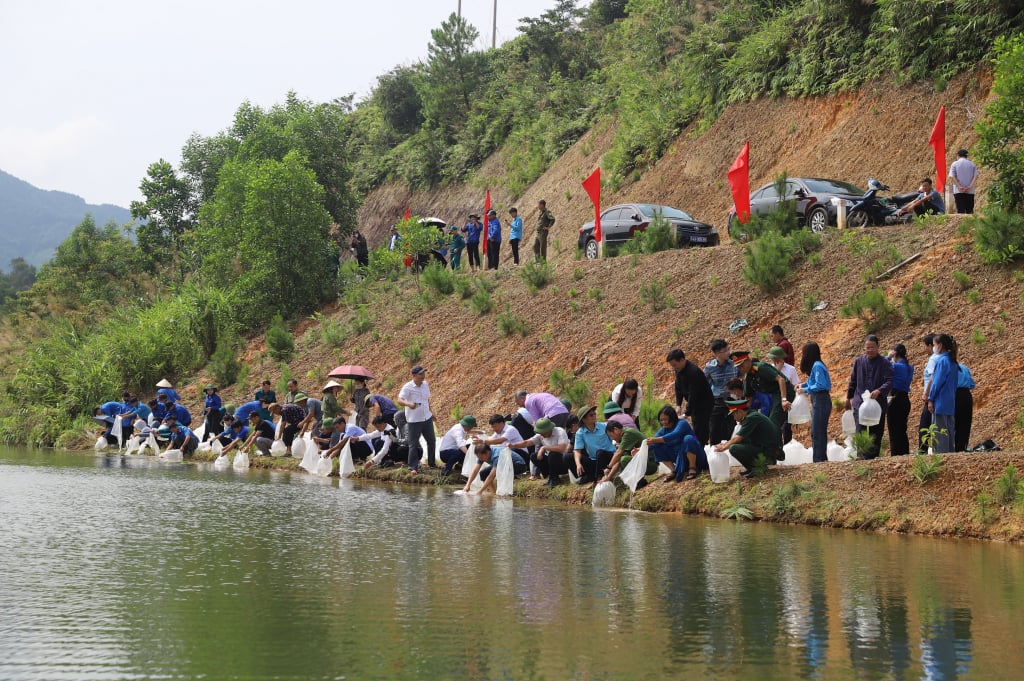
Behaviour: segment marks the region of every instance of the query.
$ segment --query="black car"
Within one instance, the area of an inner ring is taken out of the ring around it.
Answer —
[[[602,240],[606,245],[617,246],[629,241],[635,234],[644,231],[658,215],[676,229],[676,246],[681,248],[691,246],[714,246],[719,244],[719,236],[712,226],[697,220],[681,210],[668,206],[649,204],[621,204],[610,207],[601,213]],[[579,229],[578,246],[583,252],[587,259],[596,259],[598,255],[598,245],[593,236],[594,221],[590,220]]]
[[[821,233],[830,225],[835,225],[837,221],[837,208],[832,202],[833,196],[846,201],[848,206],[865,194],[863,190],[852,184],[842,181],[818,178],[786,178],[785,196],[779,196],[775,182],[769,183],[752,192],[750,199],[752,215],[766,214],[789,202],[794,206],[799,225],[808,227],[812,232]],[[728,227],[730,236],[742,240],[743,232],[734,208],[729,213]]]

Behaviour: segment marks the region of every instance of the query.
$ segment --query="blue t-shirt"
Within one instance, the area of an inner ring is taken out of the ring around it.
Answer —
[[[938,213],[945,213],[944,201],[941,195],[934,189],[929,193],[922,192],[918,194],[918,199],[925,198],[926,200],[922,205],[927,209],[931,209]]]
[[[169,401],[176,402],[181,402],[181,397],[176,392],[173,388],[161,388],[157,390],[158,399],[160,394],[166,395]]]
[[[510,234],[509,236],[510,240],[522,240],[523,224],[522,218],[517,215],[512,221],[510,227]]]
[[[187,437],[192,435],[192,439],[197,440],[193,432],[186,426],[179,424],[178,427],[177,433],[172,433],[172,441],[175,447],[180,447],[184,444]]]
[[[211,395],[206,395],[205,400],[204,398],[205,413],[209,413],[211,411],[220,410],[222,407],[222,400],[218,394],[215,393]]]
[[[470,222],[462,229],[466,234],[466,243],[479,243],[481,233],[483,229],[483,225],[479,223]]]
[[[133,407],[132,411],[140,418],[144,421],[148,422],[149,418],[153,411],[145,404],[139,401],[139,404]]]
[[[258,401],[251,401],[242,404],[235,410],[234,415],[236,419],[245,422],[250,414],[255,412],[259,412],[262,404]]]
[[[477,457],[478,462],[483,465],[497,466],[501,451],[506,448],[506,444],[490,445],[491,453],[490,462],[483,461],[480,457]],[[525,467],[526,463],[522,456],[514,450],[508,450],[511,452],[513,464],[518,464]]]
[[[595,430],[591,432],[584,426],[579,429],[575,435],[574,450],[585,451],[590,459],[596,460],[598,451],[615,451],[616,447],[606,433],[606,423],[600,422],[595,424]]]
[[[369,400],[369,405],[377,405],[380,407],[382,416],[388,416],[397,413],[398,409],[394,402],[382,395],[372,395]]]
[[[899,362],[892,362],[893,372],[893,385],[892,389],[895,391],[909,392],[913,377],[914,367],[904,360]]]
[[[491,241],[501,241],[501,224],[498,218],[495,217],[488,220],[488,233],[487,238]]]
[[[102,404],[99,408],[104,415],[110,417],[114,417],[121,414],[131,413],[131,410],[125,407],[124,403],[111,401]]]
[[[192,421],[192,417],[187,408],[179,404],[174,404],[172,409],[168,409],[167,416],[174,416],[179,424],[186,426],[190,425]]]

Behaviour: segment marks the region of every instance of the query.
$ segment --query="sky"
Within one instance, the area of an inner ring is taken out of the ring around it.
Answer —
[[[425,59],[431,31],[457,9],[458,0],[293,0],[284,3],[261,0],[181,0],[168,4],[131,0],[0,0],[0,169],[38,187],[77,194],[92,204],[112,203],[126,208],[133,199],[142,199],[138,187],[150,164],[162,158],[178,167],[182,145],[193,132],[209,137],[228,127],[238,106],[246,100],[265,108],[283,102],[289,89],[302,98],[322,103],[353,92],[361,100],[381,75],[394,67]],[[536,17],[554,6],[557,0],[497,0],[497,43],[516,37],[520,17]],[[479,48],[490,47],[494,0],[462,0],[462,13],[480,32]]]

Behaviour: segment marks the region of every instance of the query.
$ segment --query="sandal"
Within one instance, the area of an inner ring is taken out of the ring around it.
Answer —
[[[690,480],[694,479],[698,477],[698,472],[695,470],[689,470],[685,475],[683,479],[686,480]]]
[[[673,473],[664,476],[661,481],[663,483],[670,483],[675,481],[675,473]]]

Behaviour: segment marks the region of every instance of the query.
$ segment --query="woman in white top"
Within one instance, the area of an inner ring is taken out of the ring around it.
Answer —
[[[635,379],[631,378],[626,378],[623,382],[617,385],[612,391],[610,399],[618,404],[621,408],[623,413],[632,417],[635,422],[639,423],[640,409],[643,396],[642,390]]]

